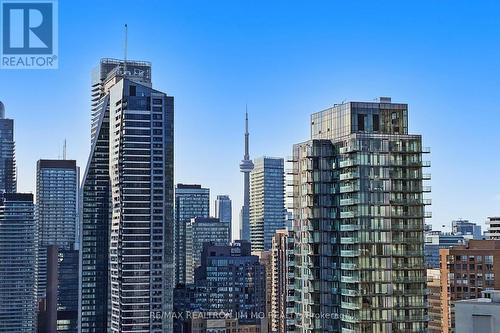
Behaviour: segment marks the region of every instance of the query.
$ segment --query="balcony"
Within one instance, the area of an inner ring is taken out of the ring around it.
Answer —
[[[357,316],[352,316],[345,314],[341,314],[340,317],[341,320],[351,323],[359,323],[359,317]],[[346,328],[342,328],[342,333],[358,333],[354,330],[353,330]]]
[[[355,161],[353,160],[344,160],[346,161],[341,161],[339,164],[340,168],[350,167],[355,165]]]
[[[351,283],[358,283],[359,281],[359,277],[357,276],[341,276],[340,278],[340,282]]]
[[[353,185],[348,185],[344,186],[340,186],[339,192],[342,193],[354,192],[359,191],[359,186]]]
[[[340,231],[353,231],[360,230],[360,226],[356,224],[345,224],[340,226]]]
[[[346,206],[359,204],[359,199],[353,198],[349,198],[347,199],[340,199],[340,206]]]
[[[342,245],[343,244],[352,244],[359,243],[359,238],[357,237],[341,237],[340,241]]]
[[[360,251],[358,250],[341,250],[341,256],[346,257],[356,257],[360,255]]]
[[[347,309],[356,310],[361,308],[361,306],[360,305],[356,303],[346,302],[341,302],[341,306],[343,309]]]
[[[355,212],[349,211],[345,211],[347,212],[340,212],[340,218],[354,218],[356,216]]]
[[[346,289],[344,287],[341,292],[341,295],[346,296],[351,296],[353,297],[358,296],[360,295],[359,291],[350,289]]]
[[[346,173],[341,173],[340,176],[340,180],[347,180],[352,179],[359,178],[359,173],[357,172],[348,172]]]

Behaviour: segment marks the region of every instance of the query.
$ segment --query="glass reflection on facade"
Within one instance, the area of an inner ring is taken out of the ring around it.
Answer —
[[[421,136],[407,134],[407,105],[392,103],[389,98],[382,98],[377,103],[348,102],[311,115],[311,140],[294,146],[293,157],[294,229],[296,236],[296,294],[297,328],[299,332],[341,331],[350,333],[359,332],[424,332],[427,326],[427,310],[424,253],[424,205],[426,201],[423,194],[429,190],[422,182],[430,177],[421,170],[429,164],[422,160],[422,154],[429,151],[422,147]]]

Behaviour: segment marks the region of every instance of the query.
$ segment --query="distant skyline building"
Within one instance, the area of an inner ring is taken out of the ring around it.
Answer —
[[[425,233],[425,239],[424,250],[426,266],[428,268],[440,268],[440,259],[439,250],[442,249],[449,248],[453,246],[465,244],[466,240],[462,234],[448,233],[443,232],[439,231],[429,231]]]
[[[0,193],[8,192],[9,193],[13,193],[17,191],[17,186],[15,152],[14,129],[14,120],[5,118],[5,105],[0,101]]]
[[[254,168],[250,174],[250,236],[252,247],[252,251],[266,251],[271,249],[272,243],[276,230],[282,229],[286,227],[285,191],[284,184],[285,180],[284,171],[284,158],[262,157],[254,160]]]
[[[461,219],[457,219],[459,220],[453,220],[452,223],[452,232],[456,234],[461,234],[467,239],[482,240],[481,226],[469,221],[470,220]]]
[[[228,223],[229,227],[229,231],[230,241],[232,238],[232,202],[229,196],[227,195],[218,195],[216,200],[215,203],[215,218],[219,218],[220,222],[227,223]]]
[[[264,313],[266,309],[265,269],[257,256],[251,254],[250,242],[244,241],[237,241],[227,246],[218,246],[210,244],[205,244],[201,258],[201,266],[196,269],[195,276],[195,286],[200,288],[195,298],[199,305],[199,311],[207,313],[211,312],[219,314],[231,314],[240,318],[240,322],[261,322],[256,314]]]
[[[389,97],[382,97],[376,102],[346,102],[313,114],[310,119],[311,139],[293,146],[293,207],[295,239],[296,289],[296,332],[422,332],[427,330],[427,301],[426,272],[424,256],[424,220],[426,216],[424,193],[430,190],[422,181],[431,178],[422,171],[429,163],[423,160],[423,153],[429,152],[422,144],[422,136],[408,134],[408,105],[391,101]],[[320,314],[333,314],[328,318]]]
[[[488,217],[486,223],[487,230],[485,234],[486,239],[496,239],[500,240],[500,216],[495,216],[497,217]]]
[[[174,110],[173,97],[152,88],[151,77],[151,64],[147,62],[103,59],[93,78],[92,148],[83,182],[82,283],[82,332],[172,332],[172,320],[162,314],[172,311],[174,267],[173,258],[174,230],[174,213],[173,154],[174,136],[173,118]]]
[[[290,333],[295,332],[295,324],[294,319],[295,307],[295,277],[294,244],[294,232],[286,230],[277,230],[272,240],[271,257],[271,288],[267,290],[271,298],[271,309],[269,310],[270,316],[269,320],[270,322],[271,332]]]
[[[201,262],[201,256],[204,244],[209,243],[219,246],[226,246],[230,244],[229,224],[225,222],[221,222],[218,218],[194,217],[186,226],[186,284],[190,284],[194,282],[194,273],[196,268],[200,266]]]
[[[186,283],[186,263],[187,259],[186,248],[186,226],[190,223],[192,218],[199,217],[209,218],[210,212],[210,190],[198,184],[177,184],[175,191],[175,278],[175,285]]]
[[[429,290],[428,300],[429,306],[429,321],[428,325],[429,333],[441,333],[442,321],[441,296],[441,289],[440,268],[434,268],[432,269],[427,269],[427,286]]]
[[[243,205],[240,212],[240,239],[243,240],[250,241],[250,215],[249,211],[250,201],[250,173],[254,167],[253,163],[250,158],[249,149],[249,143],[248,120],[248,111],[245,114],[245,147],[243,160],[240,163],[240,170],[244,175],[244,198]]]
[[[0,333],[36,333],[36,229],[34,217],[34,211],[33,194],[23,193],[6,193],[0,200]]]
[[[38,263],[37,267],[38,283],[37,289],[39,297],[41,312],[55,310],[54,317],[43,317],[42,327],[47,326],[60,327],[59,332],[76,332],[78,324],[78,283],[77,285],[79,271],[78,262],[78,252],[76,252],[76,266],[70,266],[73,270],[65,268],[65,264],[70,260],[74,260],[77,247],[79,231],[79,188],[80,172],[75,160],[56,160],[40,159],[37,163],[36,190],[36,222],[38,234]],[[59,276],[52,279],[47,279],[48,261],[47,252],[48,246],[55,246],[55,255],[57,259],[52,262]],[[57,291],[52,300],[55,305],[55,309],[43,309],[47,305],[46,292],[49,288]],[[57,283],[49,287],[48,283]],[[47,320],[53,320],[53,323],[48,323]]]
[[[46,277],[47,246],[55,245],[62,250],[73,250],[78,242],[79,226],[78,220],[79,202],[79,184],[80,174],[75,160],[57,160],[39,159],[37,163],[36,186],[36,221],[38,233],[38,293],[41,298],[45,297]]]

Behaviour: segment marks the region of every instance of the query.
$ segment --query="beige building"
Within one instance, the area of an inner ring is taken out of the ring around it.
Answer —
[[[441,333],[442,318],[441,299],[440,269],[427,269],[427,284],[429,295],[428,294],[429,314],[429,320],[428,327],[429,333]]]

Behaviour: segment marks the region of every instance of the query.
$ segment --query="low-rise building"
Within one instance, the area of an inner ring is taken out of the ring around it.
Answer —
[[[477,299],[465,300],[455,302],[456,321],[455,326],[456,328],[455,333],[500,333],[500,290],[492,290],[488,291],[483,291],[483,297]]]

